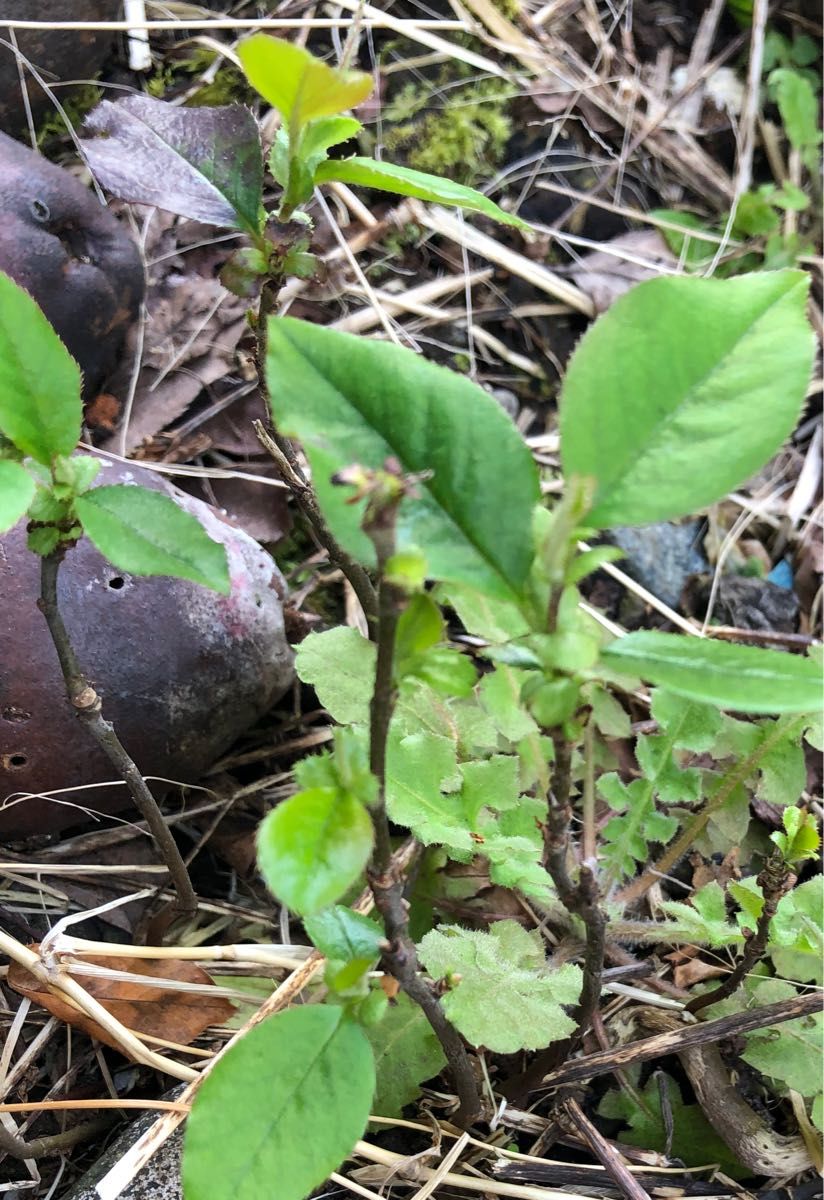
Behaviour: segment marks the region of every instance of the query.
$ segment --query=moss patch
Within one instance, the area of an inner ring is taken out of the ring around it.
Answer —
[[[424,171],[449,176],[459,182],[470,185],[488,176],[498,166],[512,131],[512,122],[508,112],[511,88],[505,81],[490,79],[468,81],[457,86],[443,77],[429,86],[407,83],[384,110],[384,119],[389,129],[386,139],[387,150],[392,154],[402,151],[409,166]]]

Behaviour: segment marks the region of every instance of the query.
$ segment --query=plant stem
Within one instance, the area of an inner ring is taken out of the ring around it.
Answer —
[[[580,1037],[590,1024],[600,999],[606,932],[606,918],[600,907],[598,886],[592,869],[587,863],[580,866],[577,885],[571,878],[568,865],[569,842],[572,745],[557,728],[553,733],[555,759],[548,800],[548,813],[544,834],[545,864],[562,903],[570,913],[576,914],[584,924],[586,933],[583,986],[577,1014],[578,1026],[576,1037]]]
[[[256,323],[255,360],[260,388],[268,406],[273,425],[273,438],[258,428],[259,439],[272,456],[289,486],[299,510],[333,563],[350,583],[360,603],[368,622],[372,623],[376,618],[377,602],[376,591],[365,569],[341,547],[325,520],[310,482],[306,478],[290,440],[279,433],[275,425],[267,381],[266,364],[268,341],[268,320],[274,311],[278,295],[284,281],[283,276],[273,276],[264,281]]]
[[[687,1003],[686,1010],[694,1014],[732,995],[766,952],[771,922],[781,899],[794,885],[795,877],[786,865],[780,851],[775,851],[770,857],[758,877],[757,882],[761,886],[764,899],[764,907],[758,919],[756,930],[747,939],[743,952],[734,968],[718,987],[711,992],[698,995]]]
[[[41,594],[38,604],[45,618],[59,661],[69,700],[75,712],[126,784],[135,805],[148,826],[171,878],[177,897],[175,908],[182,916],[193,917],[197,910],[197,898],[179,850],[158,806],[139,769],[120,741],[112,724],[103,718],[101,699],[81,669],[59,608],[57,582],[64,551],[60,547],[41,559]]]
[[[721,809],[739,785],[749,777],[763,759],[780,741],[787,739],[802,727],[806,719],[804,715],[800,715],[787,724],[777,723],[774,729],[753,752],[729,771],[722,780],[718,789],[691,821],[670,844],[656,864],[650,868],[617,895],[617,900],[626,905],[638,900],[669,871],[690,848],[706,826],[713,814]]]
[[[462,1127],[469,1127],[481,1113],[481,1101],[468,1053],[460,1036],[449,1021],[438,998],[421,975],[416,949],[408,930],[408,909],[404,897],[404,876],[393,871],[390,833],[385,801],[386,757],[388,734],[396,697],[393,675],[395,636],[402,597],[398,590],[383,578],[383,569],[391,548],[382,549],[382,539],[375,536],[381,580],[378,591],[377,656],[375,683],[370,704],[370,768],[378,783],[378,794],[371,811],[375,835],[375,848],[368,875],[376,907],[381,916],[389,948],[382,956],[383,967],[397,982],[410,999],[420,1007],[441,1044],[452,1074],[459,1102],[454,1121]]]

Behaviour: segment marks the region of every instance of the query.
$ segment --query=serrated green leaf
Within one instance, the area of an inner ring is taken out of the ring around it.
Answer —
[[[300,128],[308,121],[320,117],[336,115],[359,104],[368,97],[373,88],[372,76],[359,71],[342,70],[329,66],[297,44],[264,34],[256,34],[240,43],[236,50],[249,83],[284,117],[288,125]]]
[[[405,1106],[418,1097],[422,1083],[438,1074],[446,1064],[446,1058],[439,1042],[422,1010],[401,992],[380,1023],[366,1031],[374,1052],[377,1084],[372,1110],[375,1115],[398,1118]]]
[[[35,482],[30,473],[19,463],[9,460],[0,460],[0,534],[12,528],[27,511],[35,494]]]
[[[47,466],[56,455],[70,455],[79,438],[82,418],[81,377],[79,368],[35,301],[7,275],[0,271],[0,430],[19,450]]]
[[[185,512],[166,495],[137,486],[127,485],[111,485],[94,489],[77,498],[75,508],[84,532],[103,555],[120,570],[137,575],[163,575],[194,581],[227,596],[231,591],[225,547],[210,538],[195,517]]]
[[[616,774],[602,775],[598,782],[598,789],[611,808],[622,815],[607,822],[602,832],[604,846],[603,857],[612,878],[619,879],[633,873],[637,862],[644,862],[648,856],[648,843],[653,841],[665,843],[675,832],[677,821],[667,814],[655,811],[656,798],[664,804],[694,802],[700,798],[702,777],[696,768],[684,768],[674,760],[673,753],[676,749],[707,750],[711,746],[721,723],[721,715],[710,707],[685,700],[660,690],[652,696],[652,712],[661,727],[661,733],[639,736],[636,743],[636,755],[644,776],[625,785]]]
[[[320,702],[333,718],[341,724],[367,724],[369,717],[369,702],[374,686],[376,646],[352,628],[342,626],[322,633],[310,633],[297,648],[295,666],[299,678],[314,687]]]
[[[274,420],[283,434],[300,439],[310,461],[318,498],[335,536],[352,553],[370,565],[375,551],[360,526],[363,503],[352,505],[330,479],[353,461],[374,468],[393,456],[407,472],[433,472],[419,487],[420,497],[404,500],[398,513],[398,546],[424,545],[432,579],[464,582],[491,595],[507,598],[521,590],[532,561],[531,513],[538,496],[537,475],[527,446],[499,405],[471,381],[422,359],[413,351],[285,317],[270,320],[267,365]]]
[[[781,813],[785,833],[776,832],[770,835],[770,839],[780,850],[786,862],[797,863],[809,859],[815,859],[821,843],[816,820],[813,815],[794,806],[789,806]]]
[[[693,894],[690,903],[663,901],[661,907],[666,915],[676,920],[683,931],[684,939],[716,947],[740,944],[743,940],[740,930],[728,920],[723,889],[716,881],[711,881]]]
[[[442,925],[425,936],[419,947],[420,960],[433,978],[461,977],[441,1000],[449,1019],[474,1046],[483,1046],[496,1053],[513,1053],[521,1049],[540,1049],[573,1033],[576,1023],[564,1012],[563,1005],[574,1005],[579,999],[583,974],[577,966],[568,963],[554,969],[547,964],[539,932],[528,932],[513,920],[495,922],[487,932]]]
[[[679,276],[661,277],[642,283],[623,296],[586,333],[569,364],[562,391],[561,440],[564,474],[594,478],[598,488],[587,522],[598,527],[650,523],[690,513],[717,500],[761,467],[792,431],[804,401],[811,368],[814,340],[805,313],[808,280],[803,272],[764,272],[723,280]],[[756,423],[750,417],[755,408],[760,416]]]
[[[412,197],[429,202],[447,204],[469,211],[477,211],[499,222],[528,230],[529,224],[514,214],[508,213],[480,192],[449,179],[370,158],[354,157],[349,159],[325,160],[317,169],[315,179],[317,183],[336,181]]]
[[[365,868],[372,850],[373,834],[371,820],[363,804],[350,794],[337,789],[319,787],[298,793],[276,807],[260,825],[257,838],[258,866],[271,891],[291,909],[301,915],[316,913],[337,901],[346,890],[356,882]]]
[[[203,1081],[187,1122],[182,1169],[184,1200],[257,1200],[270,1193],[276,1179],[278,1200],[303,1200],[342,1163],[366,1127],[375,1085],[373,1053],[364,1031],[337,1007],[306,1005],[275,1015],[251,1029],[217,1061]],[[307,1130],[311,1130],[311,1153],[307,1153]]]
[[[303,922],[306,932],[317,949],[327,957],[347,962],[364,959],[371,960],[379,958],[384,941],[383,932],[375,922],[342,905],[336,905],[305,917]]]
[[[707,704],[748,713],[801,713],[819,711],[824,705],[819,667],[811,660],[777,651],[653,631],[639,631],[613,642],[602,651],[602,661],[612,668],[635,674],[678,695]]]
[[[434,590],[435,598],[441,603],[454,608],[467,632],[494,644],[505,643],[529,633],[529,624],[516,604],[497,599],[492,600],[483,593],[467,585],[453,582],[439,585]]]

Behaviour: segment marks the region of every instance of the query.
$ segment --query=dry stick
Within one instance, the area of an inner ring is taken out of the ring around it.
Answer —
[[[564,1064],[544,1078],[542,1088],[553,1087],[599,1076],[634,1063],[647,1061],[670,1054],[679,1053],[686,1048],[702,1045],[788,1021],[820,1011],[822,1004],[821,991],[811,991],[774,1004],[709,1021],[686,1026],[605,1051],[599,1051]]]
[[[718,987],[711,991],[695,997],[686,1005],[686,1010],[694,1014],[732,995],[741,983],[760,960],[766,951],[771,921],[783,896],[793,888],[796,879],[784,862],[782,853],[776,850],[770,857],[758,877],[757,882],[761,886],[764,899],[764,907],[758,919],[755,932],[749,935],[743,952],[734,968]]]
[[[38,1160],[48,1156],[61,1155],[95,1134],[110,1126],[111,1118],[101,1118],[92,1120],[65,1130],[57,1134],[47,1135],[27,1141],[21,1137],[12,1133],[0,1122],[0,1154],[8,1155],[17,1160]]]
[[[715,793],[669,846],[656,864],[618,894],[617,900],[626,905],[638,900],[669,871],[690,848],[703,830],[714,813],[720,810],[740,784],[749,777],[764,757],[782,740],[801,729],[806,718],[800,715],[787,725],[777,724],[773,731],[752,753],[729,772]]]
[[[375,835],[375,848],[368,875],[376,907],[382,918],[389,948],[382,956],[383,965],[413,1002],[421,1008],[442,1046],[450,1068],[459,1100],[459,1108],[453,1120],[462,1127],[468,1127],[481,1114],[481,1102],[471,1063],[462,1039],[448,1019],[439,1000],[421,976],[416,949],[408,931],[408,912],[403,893],[405,873],[393,868],[390,834],[385,802],[386,749],[390,723],[396,695],[393,679],[394,646],[401,598],[397,590],[382,577],[387,556],[378,551],[379,574],[376,678],[370,705],[370,768],[378,782],[378,797],[371,811]]]
[[[589,1146],[594,1156],[604,1167],[628,1200],[650,1200],[649,1194],[631,1173],[618,1153],[601,1134],[586,1116],[578,1103],[573,1097],[562,1101],[562,1108],[570,1121]]]
[[[274,437],[267,435],[258,422],[256,430],[258,438],[271,455],[281,471],[304,518],[308,522],[318,541],[327,552],[332,563],[339,568],[352,587],[368,621],[374,620],[377,608],[377,597],[374,587],[365,569],[340,546],[321,513],[313,488],[305,476],[290,441],[273,429]],[[256,367],[261,390],[265,399],[272,404],[267,382],[266,363],[268,336],[268,320],[273,311],[283,280],[276,277],[265,282],[262,289],[256,327]]]
[[[197,912],[197,898],[179,850],[158,806],[139,769],[120,741],[112,724],[103,718],[101,699],[83,672],[76,655],[59,609],[57,583],[64,550],[59,548],[41,559],[41,593],[38,605],[45,619],[58,656],[69,700],[75,712],[125,783],[134,802],[151,833],[168,871],[177,896],[175,908],[184,916],[191,917]]]

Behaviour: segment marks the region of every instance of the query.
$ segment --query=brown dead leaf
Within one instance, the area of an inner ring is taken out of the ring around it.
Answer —
[[[652,229],[621,234],[604,244],[609,250],[600,250],[581,257],[569,273],[576,285],[593,299],[597,312],[604,312],[620,296],[637,283],[661,275],[661,268],[674,268],[677,264],[677,260],[658,231]]]
[[[703,980],[722,976],[728,973],[728,968],[718,964],[711,964],[697,957],[682,965],[676,966],[673,972],[673,980],[677,987],[684,989],[688,989],[693,985]]]
[[[78,974],[71,976],[119,1021],[134,1032],[187,1046],[210,1026],[225,1022],[234,1012],[232,1005],[223,997],[210,997],[207,992],[179,991],[145,982]],[[12,961],[7,978],[9,985],[17,992],[45,1008],[59,1019],[123,1053],[122,1047],[92,1019],[77,1009],[57,991],[48,991],[29,971]],[[139,976],[197,984],[207,989],[215,985],[206,972],[193,963],[166,959],[137,959],[113,956],[84,957],[84,963]],[[38,943],[28,947],[37,953]]]

